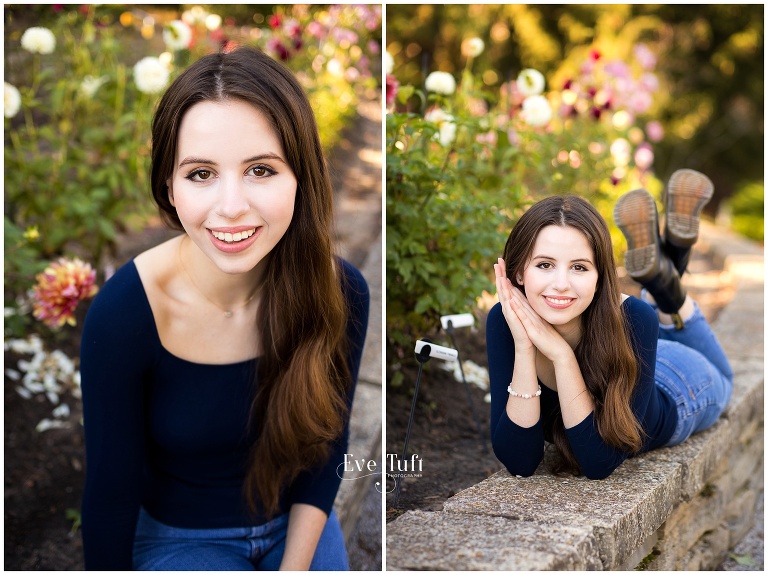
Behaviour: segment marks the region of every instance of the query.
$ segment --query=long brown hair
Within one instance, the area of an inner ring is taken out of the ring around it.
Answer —
[[[621,310],[621,296],[609,230],[603,218],[589,202],[577,196],[553,196],[537,202],[524,213],[514,227],[506,243],[504,254],[508,278],[521,276],[532,254],[536,239],[541,229],[549,225],[570,226],[584,234],[593,250],[598,277],[596,293],[592,302],[582,314],[582,336],[574,352],[587,388],[593,399],[598,432],[606,443],[628,452],[638,451],[642,444],[642,427],[632,412],[630,403],[639,373],[639,367],[630,342],[629,328]],[[559,409],[552,430],[555,445],[563,460],[559,470],[580,474],[580,469],[566,438],[561,413]]]
[[[240,100],[252,105],[267,117],[281,142],[286,159],[298,182],[293,217],[289,228],[270,254],[256,326],[264,348],[258,362],[256,390],[251,408],[250,425],[256,439],[252,447],[244,491],[250,511],[274,515],[279,509],[280,496],[301,471],[326,462],[332,442],[340,436],[347,410],[345,397],[351,380],[345,360],[347,346],[345,328],[348,313],[341,289],[341,266],[335,265],[331,237],[332,215],[332,189],[313,111],[301,86],[287,68],[255,49],[241,48],[232,52],[207,55],[186,69],[167,90],[159,104],[152,126],[152,191],[165,223],[176,229],[182,229],[176,210],[169,201],[167,181],[173,172],[180,123],[188,108],[202,101]]]

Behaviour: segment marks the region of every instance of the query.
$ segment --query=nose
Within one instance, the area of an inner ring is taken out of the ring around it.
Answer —
[[[235,178],[228,178],[222,177],[220,181],[219,196],[216,209],[216,214],[227,219],[235,220],[247,212],[250,208],[245,188],[243,182]]]
[[[567,268],[562,267],[557,270],[553,279],[553,288],[558,291],[562,292],[566,291],[570,288],[569,271]]]

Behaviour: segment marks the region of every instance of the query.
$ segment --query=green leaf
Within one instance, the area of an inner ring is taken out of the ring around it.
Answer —
[[[101,234],[110,241],[114,241],[116,237],[116,228],[112,222],[106,219],[98,219],[98,227]]]
[[[431,294],[426,294],[419,298],[413,311],[417,314],[421,314],[432,307],[433,303]]]
[[[72,522],[71,534],[75,534],[82,524],[81,511],[77,509],[72,508],[68,508],[65,512],[65,517]]]
[[[734,553],[729,553],[729,557],[734,560],[738,564],[744,566],[756,566],[759,564],[752,558],[751,554],[738,555]]]
[[[402,86],[398,88],[397,97],[398,101],[403,104],[406,104],[408,100],[413,94],[416,89],[412,86]]]

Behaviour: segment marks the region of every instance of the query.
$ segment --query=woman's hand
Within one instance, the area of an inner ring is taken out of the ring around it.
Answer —
[[[541,318],[532,307],[524,295],[518,290],[513,290],[510,306],[532,344],[545,356],[552,362],[572,355],[573,351],[568,343],[556,330],[553,326]]]
[[[533,344],[526,331],[521,321],[513,307],[513,293],[516,293],[523,297],[522,292],[514,287],[506,275],[506,266],[503,259],[499,258],[497,264],[494,264],[496,279],[497,295],[502,307],[503,313],[511,332],[515,345],[516,352],[525,351],[533,349]]]

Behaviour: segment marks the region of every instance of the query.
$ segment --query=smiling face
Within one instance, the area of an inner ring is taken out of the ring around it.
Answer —
[[[521,280],[527,299],[536,313],[562,333],[574,334],[573,329],[581,329],[581,315],[593,301],[597,287],[598,275],[592,248],[587,238],[581,231],[569,226],[550,225],[541,229],[537,236],[530,259],[526,263]]]
[[[194,243],[221,271],[231,274],[249,272],[264,260],[287,231],[293,216],[297,185],[296,177],[286,161],[280,140],[265,116],[253,106],[240,100],[199,102],[186,111],[180,126],[173,174],[168,183],[170,199],[186,232]]]

